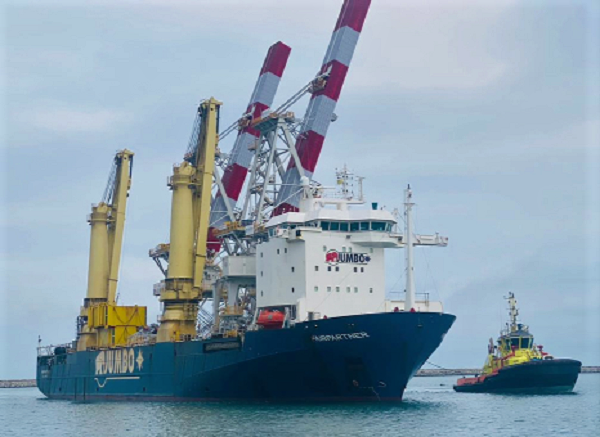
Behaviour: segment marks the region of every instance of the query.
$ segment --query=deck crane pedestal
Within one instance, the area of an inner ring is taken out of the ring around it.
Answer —
[[[88,218],[91,228],[87,295],[77,321],[77,349],[82,350],[125,345],[131,335],[135,334],[139,328],[146,325],[146,307],[132,306],[118,306],[116,294],[122,247],[127,199],[131,184],[133,153],[127,149],[117,152],[102,201],[98,204],[92,206],[92,211]]]

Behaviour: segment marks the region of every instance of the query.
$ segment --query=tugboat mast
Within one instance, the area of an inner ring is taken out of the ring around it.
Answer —
[[[406,218],[405,223],[406,230],[405,234],[406,260],[407,267],[406,280],[406,286],[405,309],[407,311],[414,311],[415,294],[414,273],[414,264],[413,257],[414,241],[412,217],[412,206],[415,206],[412,202],[412,191],[409,184],[405,192],[405,214]]]
[[[515,298],[514,293],[510,292],[508,297],[507,299],[509,303],[510,328],[510,332],[514,332],[518,330],[518,326],[517,319],[518,315],[517,302]]]

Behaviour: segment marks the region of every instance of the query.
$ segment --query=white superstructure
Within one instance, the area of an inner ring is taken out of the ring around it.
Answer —
[[[380,209],[354,208],[364,201],[347,198],[324,198],[319,192],[315,197],[307,187],[298,212],[289,212],[272,218],[265,224],[269,236],[256,246],[256,303],[258,308],[287,308],[291,319],[301,320],[390,311],[404,311],[404,301],[386,301],[384,256],[386,248],[404,248],[407,240],[402,234],[392,232],[398,222],[390,212]],[[414,289],[406,290],[411,293],[409,310],[442,312],[442,303],[425,300],[415,300]],[[411,236],[412,245],[447,246],[447,237],[434,236]],[[408,268],[412,273],[412,264]]]

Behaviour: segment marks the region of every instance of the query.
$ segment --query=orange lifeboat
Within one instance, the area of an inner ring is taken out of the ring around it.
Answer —
[[[281,311],[273,310],[275,311],[268,310],[264,310],[260,312],[260,313],[256,323],[261,326],[265,329],[280,329],[283,325],[284,320],[285,316]]]

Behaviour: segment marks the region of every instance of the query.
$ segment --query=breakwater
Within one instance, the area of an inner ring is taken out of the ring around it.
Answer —
[[[430,377],[437,376],[461,376],[463,375],[468,376],[477,374],[481,373],[481,368],[476,369],[470,368],[464,368],[462,369],[423,369],[419,370],[416,376]],[[600,373],[600,366],[582,366],[581,373]]]
[[[20,388],[35,387],[36,385],[36,380],[34,379],[21,379],[17,380],[0,380],[0,388]]]

